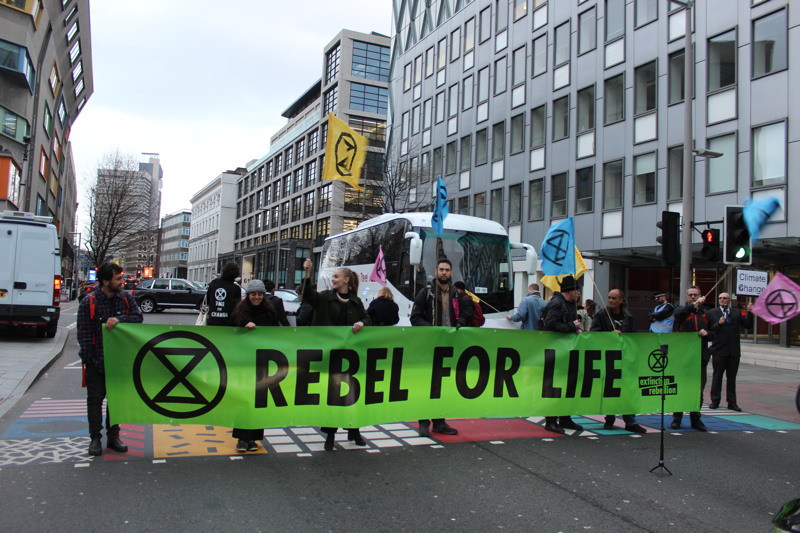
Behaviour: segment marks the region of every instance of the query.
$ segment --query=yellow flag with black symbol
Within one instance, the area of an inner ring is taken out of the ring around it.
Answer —
[[[328,137],[325,155],[325,161],[322,178],[324,180],[341,180],[359,190],[365,189],[359,183],[363,166],[365,161],[368,141],[364,136],[357,133],[344,122],[329,112],[328,119]]]

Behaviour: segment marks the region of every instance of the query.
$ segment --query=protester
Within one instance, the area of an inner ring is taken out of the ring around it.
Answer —
[[[624,294],[619,289],[612,289],[608,294],[608,302],[605,308],[601,308],[597,313],[592,323],[591,331],[598,331],[615,332],[619,334],[626,333],[633,333],[635,330],[634,318],[625,304]],[[630,414],[626,415],[622,415],[626,430],[637,433],[647,433],[646,429],[637,423],[635,415]],[[614,429],[615,415],[606,415],[604,425],[604,429],[609,430]]]
[[[267,280],[263,283],[266,290],[266,298],[274,309],[277,315],[280,325],[285,326],[290,326],[286,313],[282,299],[274,294],[276,286],[274,281],[270,280]]]
[[[581,321],[583,331],[589,331],[591,327],[593,318],[595,317],[596,311],[596,302],[591,299],[586,299],[582,308],[579,308],[577,312],[578,317]]]
[[[726,396],[728,409],[740,412],[742,408],[738,407],[736,392],[736,380],[741,356],[740,337],[741,328],[751,329],[753,325],[752,302],[747,307],[747,314],[743,317],[740,309],[731,305],[730,294],[725,292],[719,295],[719,306],[707,311],[708,328],[711,333],[711,342],[709,348],[711,353],[713,373],[710,395],[711,401],[710,408],[714,409],[718,408],[721,400],[721,392],[723,373],[726,379]]]
[[[85,379],[87,391],[87,415],[91,440],[88,450],[89,455],[97,456],[102,454],[102,444],[101,439],[103,426],[102,405],[107,392],[105,379],[104,354],[102,331],[103,325],[109,332],[119,323],[143,323],[142,313],[131,294],[123,289],[123,270],[119,265],[112,263],[105,263],[97,269],[98,288],[82,300],[78,308],[77,321],[77,333],[80,357],[84,365]],[[119,438],[119,425],[112,425],[110,412],[107,407],[105,425],[108,448],[123,453],[129,449]]]
[[[411,326],[431,326],[462,327],[471,325],[474,311],[471,297],[465,293],[460,297],[451,281],[452,271],[452,263],[444,257],[437,262],[437,276],[430,286],[426,286],[419,291],[415,298],[410,317]],[[433,424],[432,432],[450,435],[458,435],[458,430],[448,425],[443,417],[433,419],[419,420],[419,435],[423,437],[429,437],[431,429],[431,420]],[[453,301],[457,297],[460,310],[460,315],[457,319]]]
[[[528,294],[520,302],[516,313],[506,316],[507,320],[515,322],[522,322],[522,330],[537,330],[542,311],[547,304],[542,298],[540,293],[538,284],[534,283],[529,285],[528,290]]]
[[[700,353],[701,363],[701,383],[698,410],[690,413],[690,422],[693,429],[704,432],[708,430],[701,420],[701,415],[699,410],[703,400],[703,392],[707,379],[707,366],[710,359],[710,352],[708,346],[709,334],[707,328],[706,309],[703,305],[705,298],[701,294],[700,288],[692,284],[687,291],[687,303],[680,307],[676,308],[674,315],[673,332],[696,332],[701,339],[701,349]],[[683,416],[683,412],[674,412],[671,429],[680,429]]]
[[[393,294],[390,288],[386,287],[382,287],[378,292],[377,297],[370,303],[367,311],[372,321],[372,325],[377,326],[393,326],[399,322],[399,308],[396,302],[393,301]]]
[[[371,320],[361,301],[357,296],[359,281],[357,274],[347,268],[339,268],[334,271],[332,278],[332,289],[317,292],[311,280],[310,275],[312,263],[308,257],[303,264],[305,275],[302,290],[302,299],[312,305],[314,311],[312,325],[317,326],[352,326],[352,333],[357,334],[364,325],[371,325]],[[324,447],[326,451],[334,450],[335,435],[338,428],[332,427],[322,427],[321,429],[327,436]],[[352,441],[359,446],[366,446],[366,442],[360,433],[359,428],[346,428],[348,433],[348,440]]]
[[[650,323],[649,331],[655,333],[667,333],[672,332],[673,328],[675,307],[669,300],[666,292],[655,292],[654,297],[657,303],[653,311],[648,315]]]
[[[241,289],[235,280],[240,276],[240,270],[237,262],[228,262],[223,267],[219,278],[212,280],[208,287],[207,292],[206,300],[209,307],[209,311],[206,324],[212,326],[228,326],[230,321],[231,313],[235,307],[241,300]]]
[[[567,275],[560,282],[560,292],[555,292],[548,302],[542,313],[545,331],[579,334],[583,331],[581,322],[577,317],[576,305],[580,295],[580,289],[573,276]],[[570,416],[546,416],[545,430],[564,435],[566,429],[580,431],[584,428],[572,420]]]

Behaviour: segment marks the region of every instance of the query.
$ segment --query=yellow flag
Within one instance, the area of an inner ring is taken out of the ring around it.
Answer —
[[[540,280],[542,284],[550,289],[554,292],[560,292],[560,281],[567,275],[557,275],[559,276],[550,275],[548,276],[543,276]],[[587,270],[585,262],[578,248],[575,246],[575,258],[576,270],[575,274],[567,274],[572,276],[576,279],[579,279]]]
[[[367,139],[350,128],[346,123],[329,113],[328,118],[328,137],[325,155],[325,159],[322,180],[341,180],[359,190],[363,190],[363,186],[359,184],[362,168],[365,160],[368,143]]]

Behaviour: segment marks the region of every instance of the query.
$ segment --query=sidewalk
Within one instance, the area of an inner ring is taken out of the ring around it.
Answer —
[[[51,339],[24,336],[17,337],[7,334],[0,338],[0,417],[4,416],[24,394],[39,376],[63,351],[70,331],[64,327],[59,327],[56,336]],[[742,398],[743,407],[748,407],[745,398],[751,394],[756,395],[767,404],[772,403],[763,396],[770,391],[769,384],[784,383],[787,390],[800,384],[800,347],[783,348],[776,345],[743,343],[741,364],[737,380]],[[77,306],[77,301],[62,304],[62,309],[71,309]],[[708,374],[710,382],[712,369],[709,363]],[[753,384],[753,390],[748,390],[748,384]],[[780,392],[772,389],[773,394]]]

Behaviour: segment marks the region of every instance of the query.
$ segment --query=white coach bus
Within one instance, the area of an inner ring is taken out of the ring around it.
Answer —
[[[359,296],[367,307],[382,285],[369,279],[381,246],[384,254],[387,283],[400,310],[400,325],[408,325],[414,298],[420,289],[434,280],[437,261],[441,258],[448,258],[453,264],[452,281],[463,281],[469,290],[481,298],[487,327],[511,327],[505,316],[514,309],[514,277],[511,249],[525,249],[525,267],[531,282],[535,280],[538,256],[530,244],[510,243],[506,229],[496,222],[466,215],[450,214],[444,219],[444,233],[439,238],[431,226],[432,212],[415,213],[385,214],[361,223],[356,229],[326,238],[323,248],[318,281],[319,290],[330,288],[332,274],[337,267],[348,267],[360,276]]]

